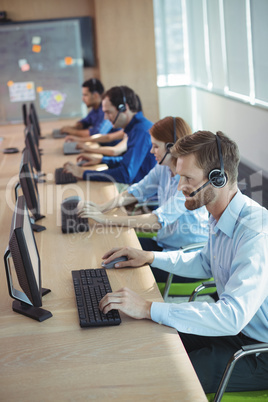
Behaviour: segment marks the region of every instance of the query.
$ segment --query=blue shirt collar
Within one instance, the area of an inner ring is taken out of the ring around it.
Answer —
[[[229,237],[232,238],[235,226],[240,213],[245,203],[245,201],[242,194],[239,189],[224,211],[221,216],[218,222],[211,216],[210,219],[211,224],[212,224],[214,232],[217,232],[219,229]]]
[[[135,114],[131,120],[127,125],[124,130],[127,133],[131,131],[133,127],[137,122],[138,121],[143,119],[143,117],[144,117],[142,112],[140,111]]]

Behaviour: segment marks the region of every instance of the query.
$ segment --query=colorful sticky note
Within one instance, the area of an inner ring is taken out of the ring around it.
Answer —
[[[25,72],[30,70],[30,65],[27,63],[21,66],[21,71],[24,72]]]
[[[55,96],[54,97],[57,102],[61,102],[63,98],[61,94],[58,94]]]
[[[33,36],[35,37],[32,37],[32,44],[35,45],[40,45],[41,41],[41,37],[37,36]]]
[[[71,57],[65,57],[64,61],[65,59],[65,64],[68,65],[72,65],[73,63],[73,58]]]
[[[25,59],[20,59],[18,62],[20,69],[23,65],[27,64],[27,60]]]
[[[36,53],[40,53],[41,51],[41,46],[39,45],[33,45],[32,47],[32,51]]]

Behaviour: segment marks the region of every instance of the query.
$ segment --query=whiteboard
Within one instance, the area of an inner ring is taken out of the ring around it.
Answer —
[[[22,122],[22,104],[34,102],[39,118],[45,120],[53,120],[61,118],[80,116],[82,112],[81,87],[83,79],[83,64],[79,20],[68,20],[31,23],[17,23],[13,25],[0,26],[0,124]]]

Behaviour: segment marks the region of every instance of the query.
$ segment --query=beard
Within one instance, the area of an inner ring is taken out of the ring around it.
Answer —
[[[185,203],[185,207],[189,210],[194,210],[207,205],[212,202],[215,198],[216,196],[213,188],[211,187],[204,189],[204,191],[202,191],[202,190],[193,197],[190,199],[186,199]],[[187,196],[190,194],[186,194]]]

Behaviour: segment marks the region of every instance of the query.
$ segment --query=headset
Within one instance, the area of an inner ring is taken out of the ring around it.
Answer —
[[[120,114],[121,113],[126,111],[126,98],[124,90],[122,86],[118,87],[120,88],[122,95],[122,103],[120,103],[117,107],[118,112],[113,122],[113,126],[114,125],[118,118]]]
[[[166,157],[170,152],[170,150],[175,143],[177,139],[176,130],[176,119],[177,118],[173,117],[173,143],[169,143],[171,142],[165,144],[166,149],[166,153],[165,154],[159,163],[159,165],[161,165]]]
[[[223,161],[221,147],[220,138],[218,134],[216,132],[216,139],[220,164],[220,169],[214,168],[216,169],[211,170],[208,175],[208,181],[196,190],[189,194],[190,197],[196,196],[195,195],[209,184],[213,184],[211,185],[216,188],[221,188],[225,186],[228,180],[228,178],[224,170],[224,166]]]
[[[96,88],[97,90],[97,82],[95,78],[93,78],[91,79],[92,83],[92,92],[91,90],[92,93],[97,92]]]

